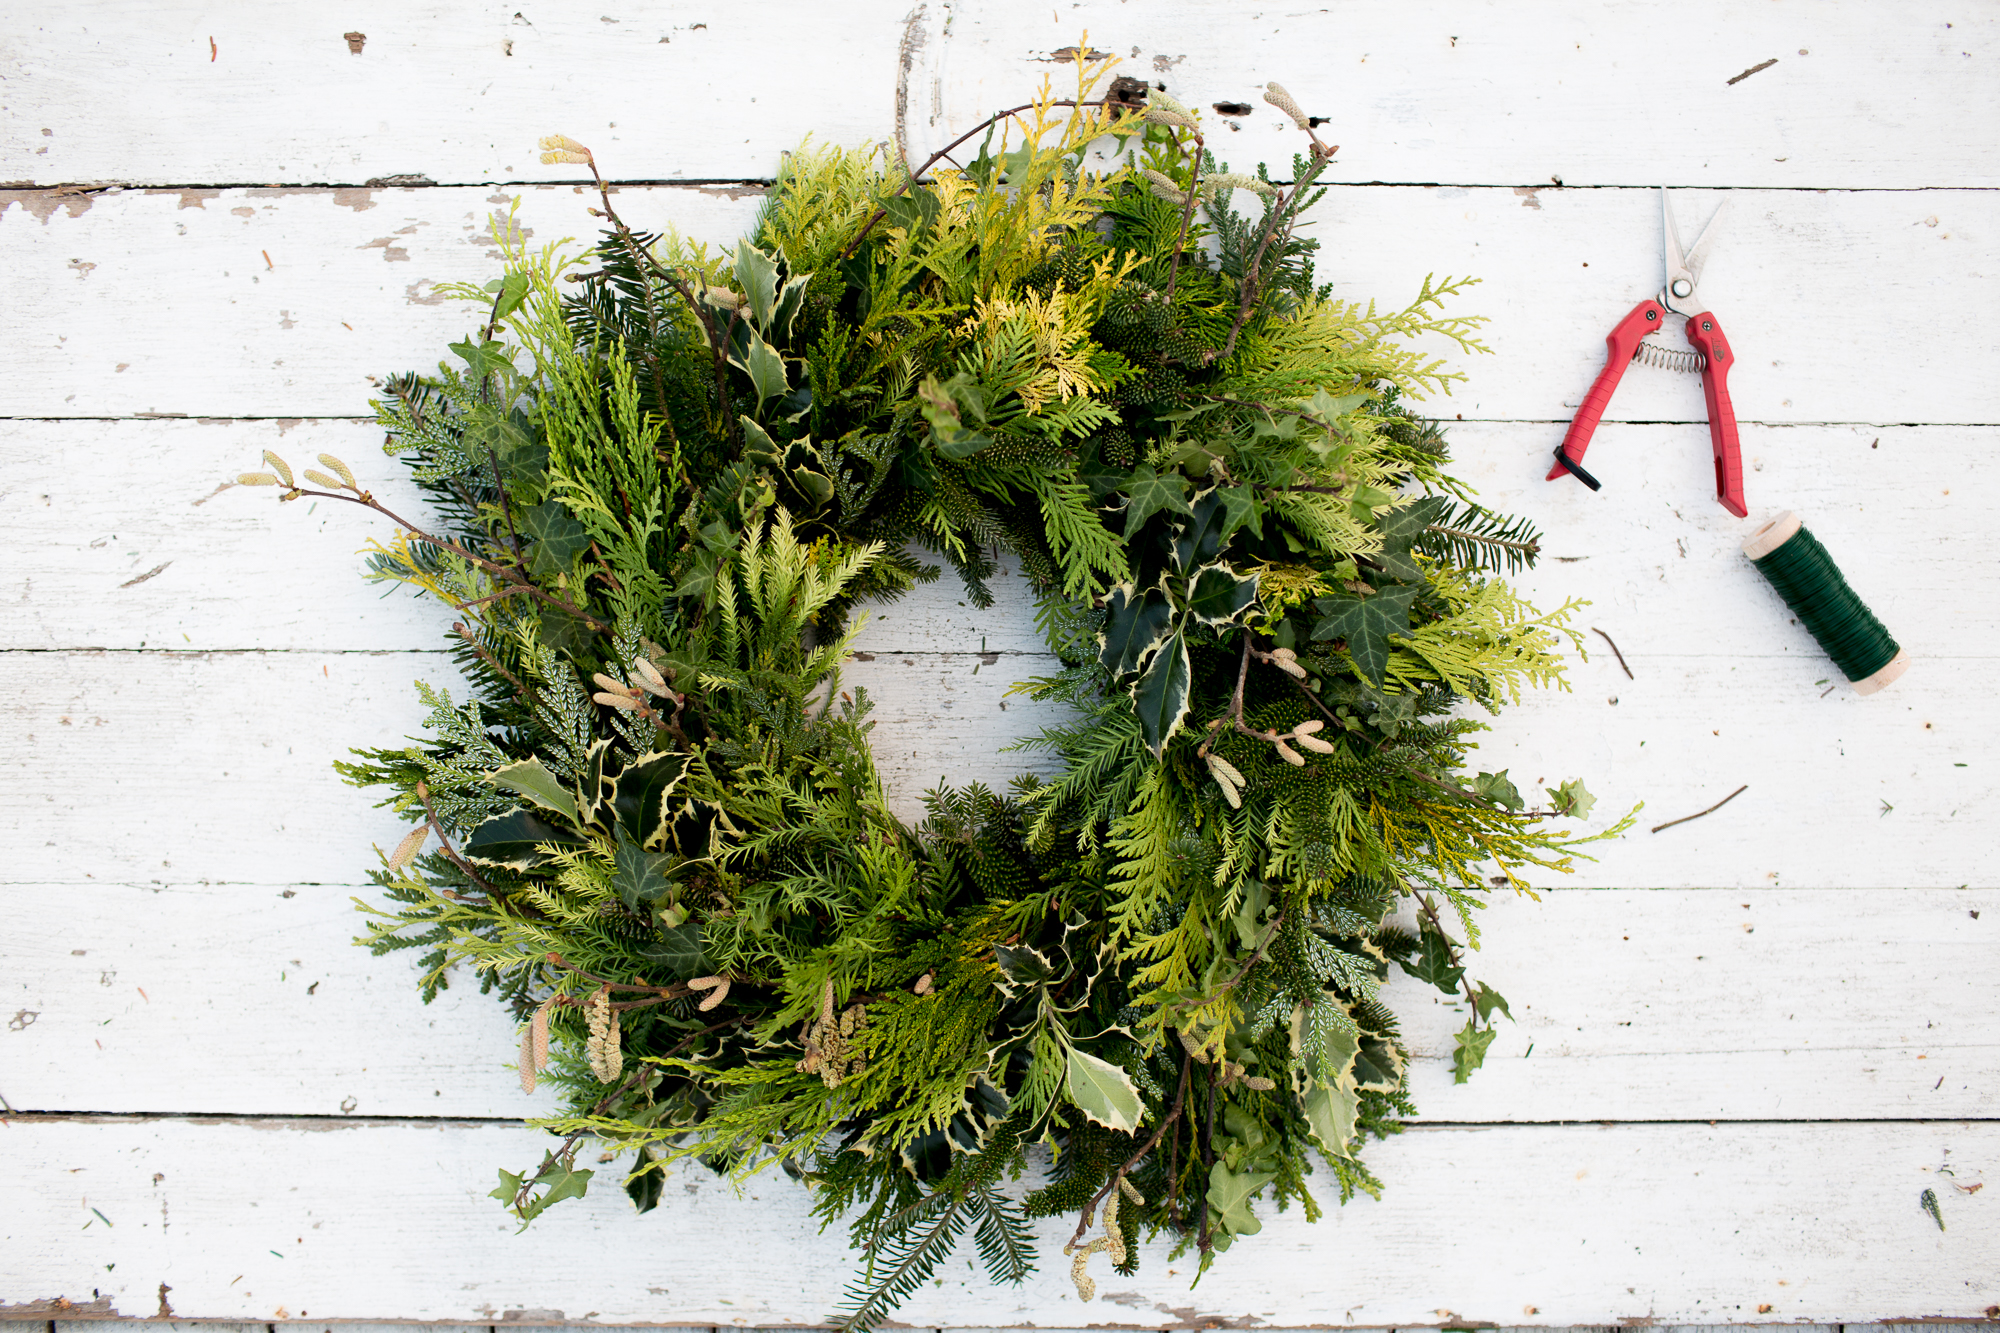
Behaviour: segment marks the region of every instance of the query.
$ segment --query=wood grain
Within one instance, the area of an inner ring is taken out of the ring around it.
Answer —
[[[1991,1121],[1988,1122],[1417,1128],[1375,1148],[1370,1159],[1390,1184],[1380,1203],[1363,1198],[1309,1226],[1298,1211],[1272,1215],[1190,1292],[1191,1267],[1149,1243],[1135,1278],[1099,1273],[1098,1301],[1077,1303],[1058,1246],[1073,1224],[1054,1218],[1037,1226],[1046,1263],[1022,1288],[997,1288],[957,1257],[898,1313],[910,1325],[1109,1327],[1646,1323],[1845,1322],[1918,1317],[1975,1318],[2000,1296],[2000,1207],[1991,1188],[1969,1196],[1952,1189],[1992,1179],[2000,1134]],[[21,1117],[0,1138],[0,1157],[17,1188],[0,1224],[0,1284],[15,1314],[47,1317],[57,1295],[124,1317],[152,1315],[165,1280],[176,1312],[222,1319],[418,1319],[504,1323],[667,1322],[762,1326],[823,1323],[852,1267],[842,1228],[818,1233],[801,1190],[779,1175],[757,1176],[740,1195],[697,1168],[669,1179],[665,1205],[636,1219],[606,1163],[586,1199],[556,1207],[522,1238],[487,1193],[498,1167],[532,1164],[549,1141],[527,1130],[451,1122],[117,1120]],[[1917,1205],[1924,1187],[1937,1189],[1948,1228],[1941,1233]]]
[[[1989,964],[2000,933],[2000,894],[1992,890],[1553,890],[1538,902],[1502,894],[1484,915],[1484,946],[1468,958],[1472,975],[1509,997],[1515,1022],[1502,1024],[1485,1066],[1468,1084],[1453,1084],[1450,1063],[1463,1007],[1397,971],[1387,990],[1415,1056],[1411,1080],[1421,1122],[1486,1123],[1616,1120],[1827,1120],[1995,1117],[2000,1053],[1988,1021],[2000,1003],[2000,976]],[[176,883],[0,886],[0,909],[12,925],[0,947],[0,1013],[9,1017],[1,1093],[21,1112],[515,1118],[555,1112],[551,1089],[524,1097],[513,1072],[518,1027],[462,970],[434,1004],[420,1003],[410,954],[374,959],[350,943],[363,922],[351,899],[374,900],[370,886]]]
[[[107,196],[0,195],[0,260],[14,275],[14,298],[0,312],[0,339],[16,350],[16,372],[0,381],[0,416],[361,416],[382,375],[433,366],[481,317],[435,292],[442,281],[489,281],[498,271],[489,218],[519,200],[518,224],[537,242],[596,236],[585,193],[566,185],[527,188],[131,190]],[[1799,192],[1742,190],[1677,192],[1679,216],[1691,233],[1726,196],[1734,207],[1702,286],[1740,356],[1730,383],[1739,419],[1762,423],[2000,423],[2000,384],[1982,370],[2000,357],[2000,326],[1988,318],[1980,276],[2000,224],[2000,193],[1973,190]],[[1485,315],[1492,356],[1463,356],[1447,343],[1432,348],[1467,378],[1424,407],[1447,417],[1565,422],[1600,368],[1610,327],[1662,283],[1658,191],[1647,189],[1542,190],[1359,186],[1332,191],[1305,232],[1323,243],[1317,274],[1337,298],[1398,309],[1415,298],[1427,275],[1474,275],[1482,284],[1447,302],[1449,312]],[[731,245],[752,223],[759,198],[736,188],[654,187],[624,190],[618,207],[635,226],[675,227],[694,240]],[[1704,421],[1699,379],[1643,367],[1625,376],[1608,421]],[[1894,366],[1925,365],[1920,391]]]
[[[1343,145],[1339,179],[1539,186],[1672,183],[1804,188],[1991,186],[1998,178],[1982,131],[1995,109],[1995,16],[1977,8],[1944,16],[1866,6],[1749,6],[1714,0],[1595,5],[1585,0],[1543,0],[1531,13],[1444,2],[1250,11],[1216,0],[1181,0],[1169,10],[1092,0],[1056,8],[983,3],[717,6],[674,0],[569,10],[355,0],[338,15],[268,3],[213,11],[179,0],[73,6],[30,0],[19,9],[4,53],[14,69],[0,146],[0,181],[358,183],[418,171],[441,183],[550,178],[533,151],[537,138],[558,130],[589,142],[619,179],[764,177],[808,129],[837,144],[893,139],[900,84],[911,154],[923,153],[1032,94],[1045,75],[1070,86],[1051,53],[1086,40],[1203,113],[1222,156],[1290,155],[1297,134],[1259,95],[1265,80],[1282,81]],[[1217,101],[1249,104],[1248,116],[1218,115]]]

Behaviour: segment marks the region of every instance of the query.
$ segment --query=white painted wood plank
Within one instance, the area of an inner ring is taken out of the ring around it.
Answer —
[[[301,467],[322,450],[344,457],[393,509],[417,521],[423,506],[369,424],[343,421],[0,421],[0,524],[21,554],[0,564],[0,649],[139,648],[364,650],[437,648],[453,619],[445,609],[363,581],[360,548],[389,524],[349,504],[278,505],[269,491],[214,490],[272,447]],[[1595,495],[1572,481],[1544,482],[1545,462],[1560,425],[1465,422],[1451,428],[1457,471],[1494,508],[1531,517],[1545,532],[1543,564],[1516,581],[1541,606],[1588,598],[1580,624],[1602,626],[1631,658],[1709,654],[1782,659],[1805,670],[1804,683],[1837,675],[1739,550],[1745,525],[1714,504],[1706,428],[1700,425],[1604,425],[1589,459],[1607,484]],[[1800,512],[1901,641],[1928,664],[2000,651],[2000,535],[1983,517],[2000,507],[2000,428],[1744,427],[1749,500],[1759,518],[1787,508]],[[856,645],[865,652],[1040,652],[1043,646],[1009,561],[993,608],[973,608],[952,572],[873,612]],[[1598,681],[1600,662],[1623,681],[1601,638],[1590,636],[1591,663],[1574,668],[1578,685]]]
[[[16,350],[17,372],[0,384],[0,416],[117,416],[147,413],[276,417],[365,415],[375,376],[434,365],[480,316],[433,295],[436,282],[489,279],[498,271],[487,219],[515,197],[536,240],[595,236],[584,194],[563,186],[495,189],[132,191],[103,196],[0,195],[0,260],[14,276],[16,298],[0,311],[0,339]],[[1684,225],[1697,227],[1726,194],[1735,206],[1703,285],[1740,358],[1729,383],[1740,420],[1773,422],[2000,423],[2000,386],[1983,370],[2000,356],[2000,335],[1982,300],[2000,220],[2000,194],[1990,191],[1691,191],[1675,196]],[[1426,410],[1478,419],[1566,421],[1603,363],[1605,333],[1661,282],[1658,195],[1652,191],[1353,187],[1331,192],[1309,231],[1324,243],[1318,276],[1341,298],[1400,308],[1429,274],[1470,274],[1483,280],[1448,308],[1493,319],[1484,336],[1496,355],[1469,357],[1437,347],[1468,379]],[[754,218],[757,199],[737,191],[658,186],[625,190],[620,209],[636,226],[668,226],[716,244],[733,243]],[[1625,376],[1609,420],[1705,421],[1699,378],[1642,367]],[[1924,366],[1917,381],[1893,367]]]
[[[1471,973],[1508,996],[1517,1022],[1502,1025],[1485,1067],[1466,1085],[1452,1083],[1450,1056],[1466,1015],[1437,991],[1396,972],[1387,994],[1416,1056],[1412,1080],[1419,1120],[1447,1123],[1992,1117],[2000,1103],[2000,1052],[1989,1019],[2000,1006],[2000,975],[1989,965],[2000,930],[2000,896],[1989,890],[1555,890],[1538,902],[1504,896],[1484,915],[1484,947],[1470,958]],[[519,1032],[502,1007],[464,974],[430,1007],[419,1003],[409,954],[377,960],[349,943],[361,925],[350,896],[374,897],[370,887],[164,884],[0,886],[0,908],[11,927],[0,947],[1,1093],[18,1111],[519,1118],[553,1111],[550,1089],[524,1097],[512,1072]]]
[[[79,8],[38,0],[21,7],[4,53],[10,77],[0,180],[348,183],[413,171],[445,183],[547,178],[532,144],[553,129],[587,140],[621,179],[760,177],[810,129],[834,143],[872,142],[894,136],[901,51],[911,41],[905,101],[911,151],[924,152],[1031,94],[1046,73],[1064,81],[1049,54],[1084,38],[1204,112],[1222,142],[1290,156],[1292,140],[1258,94],[1265,79],[1283,81],[1344,147],[1338,179],[1525,184],[1685,183],[1804,187],[1992,185],[1997,177],[1980,128],[1995,111],[1995,18],[1977,7],[1949,18],[1864,5],[1746,6],[1711,0],[1601,6],[1570,0],[1506,7],[1342,4],[1304,11],[1248,10],[1207,0],[1137,8],[1101,0],[1043,9],[984,0],[912,7],[899,0],[825,7],[794,0],[751,7],[625,0],[607,12],[357,0],[336,17],[271,3],[216,10],[130,1]],[[1254,105],[1241,119],[1205,111],[1223,100]],[[367,35],[357,54],[342,34]]]
[[[1413,1130],[1375,1150],[1388,1190],[1307,1226],[1298,1211],[1275,1217],[1190,1292],[1190,1269],[1149,1244],[1138,1277],[1100,1276],[1099,1303],[1079,1305],[1058,1251],[1063,1219],[1041,1223],[1044,1270],[1019,1289],[995,1289],[957,1258],[898,1315],[913,1326],[1152,1326],[1231,1322],[1262,1325],[1744,1323],[1766,1316],[1825,1323],[1920,1317],[1975,1318],[2000,1295],[2000,1208],[1991,1189],[1963,1196],[1949,1186],[1992,1177],[2000,1132],[1992,1123],[1932,1122],[1910,1124],[1654,1125]],[[109,1316],[152,1315],[163,1280],[180,1318],[401,1318],[509,1322],[688,1322],[755,1326],[823,1322],[851,1268],[842,1230],[817,1233],[800,1190],[780,1177],[759,1177],[741,1197],[697,1170],[670,1181],[662,1207],[640,1218],[614,1187],[549,1212],[525,1238],[485,1195],[499,1165],[533,1160],[547,1140],[527,1131],[445,1124],[22,1120],[0,1136],[0,1158],[21,1188],[0,1223],[0,1288],[20,1314],[26,1300],[100,1296]],[[1938,1188],[1948,1230],[1940,1232],[1917,1206],[1921,1189]],[[117,1225],[78,1231],[96,1207]]]

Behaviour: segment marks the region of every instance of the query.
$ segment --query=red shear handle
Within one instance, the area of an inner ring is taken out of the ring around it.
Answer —
[[[1665,311],[1656,301],[1646,300],[1634,308],[1607,337],[1607,361],[1576,414],[1563,441],[1561,453],[1573,462],[1580,462],[1606,407],[1645,335],[1664,327]],[[1549,472],[1546,479],[1553,480],[1565,475],[1567,470],[1558,462]]]
[[[1726,383],[1727,374],[1735,359],[1724,333],[1712,312],[1690,317],[1685,328],[1689,343],[1704,356],[1703,383],[1712,439],[1718,501],[1737,517],[1747,517],[1737,423]]]

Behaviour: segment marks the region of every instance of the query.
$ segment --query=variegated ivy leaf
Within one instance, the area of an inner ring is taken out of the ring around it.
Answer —
[[[577,821],[577,811],[574,797],[546,767],[539,757],[531,757],[485,774],[484,781],[526,797],[538,805],[560,814],[573,823]]]
[[[1131,584],[1121,584],[1113,588],[1107,602],[1108,614],[1104,629],[1097,635],[1101,663],[1117,677],[1139,670],[1147,659],[1168,637],[1172,619],[1172,608],[1164,599],[1137,591]]]
[[[1410,583],[1382,586],[1366,597],[1347,595],[1320,598],[1315,602],[1322,615],[1311,636],[1316,641],[1343,639],[1356,667],[1365,679],[1379,686],[1383,680],[1389,654],[1388,636],[1392,634],[1410,635],[1409,612],[1419,589]]]
[[[1177,633],[1154,654],[1150,665],[1132,687],[1132,695],[1145,742],[1157,759],[1188,714],[1191,677],[1191,664],[1184,637]]]
[[[1195,619],[1211,627],[1221,626],[1233,621],[1255,602],[1259,583],[1259,575],[1239,576],[1227,562],[1218,562],[1199,569],[1190,586],[1188,609]]]
[[[1136,1129],[1143,1117],[1143,1106],[1137,1090],[1129,1075],[1119,1066],[1072,1047],[1068,1053],[1065,1088],[1069,1098],[1088,1119],[1105,1127],[1129,1133]]]

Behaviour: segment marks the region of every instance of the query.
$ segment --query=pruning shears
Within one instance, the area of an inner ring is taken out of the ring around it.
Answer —
[[[1666,284],[1655,297],[1641,302],[1607,335],[1608,359],[1569,426],[1547,480],[1571,474],[1595,491],[1602,484],[1580,465],[1586,448],[1628,364],[1634,361],[1702,375],[1713,449],[1718,502],[1738,517],[1747,517],[1737,424],[1725,377],[1736,360],[1718,321],[1698,294],[1697,284],[1711,244],[1730,205],[1720,205],[1691,248],[1684,250],[1665,187],[1661,188]],[[1692,351],[1669,347],[1646,338],[1665,328],[1669,312],[1685,319],[1685,333]]]

